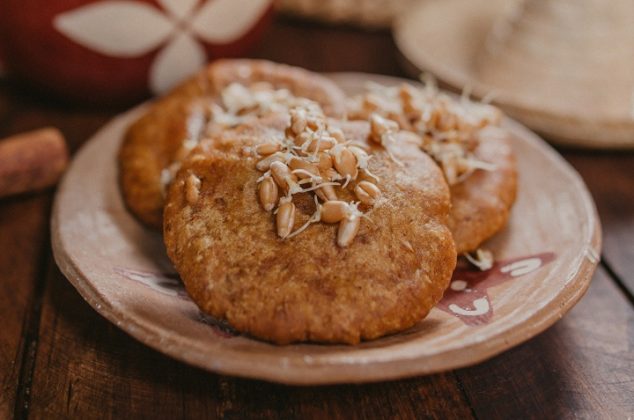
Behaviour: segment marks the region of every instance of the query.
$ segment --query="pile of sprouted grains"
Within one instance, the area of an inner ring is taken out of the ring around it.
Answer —
[[[421,148],[433,158],[441,168],[449,185],[454,185],[466,179],[477,169],[494,170],[495,166],[491,163],[482,161],[475,156],[474,152],[478,145],[478,137],[481,130],[486,127],[499,125],[501,114],[497,108],[484,103],[472,102],[466,92],[459,101],[439,92],[433,79],[427,78],[424,88],[418,88],[407,84],[391,87],[375,84],[368,84],[367,93],[351,98],[349,117],[353,119],[363,119],[371,122],[387,120],[388,124],[419,135]]]
[[[188,120],[187,135],[176,155],[175,161],[167,168],[163,169],[161,175],[162,193],[166,194],[166,188],[171,182],[180,167],[181,162],[200,141],[200,140],[213,133],[214,129],[235,127],[251,120],[271,114],[288,112],[291,108],[303,105],[311,101],[294,95],[287,89],[275,89],[273,85],[267,82],[257,82],[247,86],[235,82],[230,84],[221,91],[219,103],[214,102],[206,103],[202,112],[196,113]]]
[[[360,203],[372,206],[381,195],[377,177],[367,170],[370,157],[362,145],[346,141],[342,131],[329,125],[320,107],[313,102],[306,101],[290,108],[290,122],[284,141],[260,144],[254,149],[258,159],[256,168],[265,173],[258,181],[258,192],[260,201],[265,211],[274,211],[278,235],[283,239],[290,238],[300,233],[313,223],[340,223],[336,243],[342,247],[349,245],[357,234],[361,218],[366,217],[358,208]],[[476,170],[494,170],[495,164],[477,159],[474,152],[478,145],[479,132],[485,127],[498,125],[502,114],[496,108],[483,103],[471,102],[466,94],[459,101],[439,92],[433,80],[427,80],[424,88],[416,88],[408,84],[392,87],[370,84],[366,93],[351,99],[349,118],[367,120],[370,124],[370,139],[383,146],[394,162],[401,164],[390,152],[389,145],[396,141],[398,130],[413,132],[418,136],[421,148],[433,158],[441,168],[448,183],[453,185],[465,180]],[[296,193],[314,192],[316,211],[304,225],[293,231],[296,210],[292,198]],[[360,171],[365,172],[364,180],[355,183],[353,190],[358,201],[347,202],[338,198],[334,187],[346,188],[357,178]],[[486,267],[490,265],[488,251],[479,250],[474,257],[468,256],[478,266]]]
[[[320,107],[316,103],[308,102],[290,110],[290,123],[283,140],[260,144],[253,149],[258,160],[255,167],[264,174],[258,179],[258,194],[261,205],[267,211],[274,211],[278,237],[285,239],[295,236],[305,230],[310,224],[320,222],[331,224],[338,223],[337,244],[341,247],[346,247],[351,243],[358,232],[361,218],[368,218],[359,208],[360,203],[372,207],[381,197],[381,191],[377,184],[379,180],[369,169],[368,164],[371,157],[366,150],[366,145],[346,140],[342,130],[329,124]],[[293,199],[293,194],[313,192],[316,210],[304,225],[293,231],[296,209]],[[335,187],[351,189],[357,201],[346,201],[338,197]]]
[[[476,170],[495,171],[495,164],[478,159],[475,155],[475,151],[478,146],[480,133],[484,128],[499,129],[502,113],[495,107],[489,105],[486,98],[481,102],[470,101],[468,90],[463,91],[462,97],[458,100],[440,92],[434,79],[428,75],[423,75],[424,88],[417,88],[408,84],[391,87],[370,83],[365,93],[351,98],[349,106],[349,118],[369,120],[372,125],[381,125],[389,128],[390,133],[400,129],[414,133],[420,138],[420,148],[433,158],[442,170],[449,185],[455,185],[465,180]],[[494,260],[492,253],[484,249],[478,249],[471,255],[466,252],[465,257],[473,264],[482,270],[491,269]]]
[[[264,174],[257,180],[259,200],[264,210],[273,213],[278,237],[288,239],[301,233],[313,223],[339,224],[336,243],[341,247],[346,247],[353,241],[359,230],[361,219],[369,217],[358,208],[361,203],[370,208],[381,199],[380,179],[370,172],[368,164],[371,158],[367,144],[346,140],[343,131],[329,123],[320,106],[315,102],[293,95],[286,89],[275,89],[268,83],[257,83],[247,87],[234,82],[222,91],[220,104],[214,103],[209,106],[205,124],[232,127],[244,123],[248,118],[262,116],[268,113],[290,113],[290,122],[283,139],[259,144],[249,152],[257,158],[256,169]],[[472,102],[464,92],[459,101],[439,92],[433,79],[427,78],[422,89],[407,84],[391,87],[370,83],[366,93],[350,98],[348,119],[365,120],[370,122],[369,139],[381,146],[396,164],[402,165],[391,153],[389,146],[396,141],[400,130],[416,134],[422,150],[432,157],[441,168],[450,186],[466,180],[475,170],[495,170],[494,163],[479,160],[474,153],[479,144],[479,132],[486,127],[498,127],[502,116],[498,109],[485,103]],[[296,207],[292,200],[295,194],[312,192],[316,210],[302,226],[294,230]],[[482,270],[489,269],[493,263],[493,255],[488,251],[479,248],[473,255],[466,254],[467,259]],[[190,151],[207,132],[194,126],[191,137],[184,142],[183,151]],[[357,201],[346,201],[338,196],[335,187],[352,190]],[[166,169],[165,184],[169,183],[178,166]],[[199,185],[192,185],[192,194],[197,193]],[[197,179],[187,179],[189,183],[201,182]],[[187,196],[187,200],[195,201],[196,197]]]

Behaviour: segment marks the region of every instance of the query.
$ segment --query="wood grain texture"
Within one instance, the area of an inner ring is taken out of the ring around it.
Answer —
[[[610,280],[606,272],[599,269],[585,298],[563,319],[550,329],[530,342],[506,353],[489,362],[457,372],[478,418],[514,418],[519,413],[530,413],[531,418],[626,418],[634,413],[634,334],[634,313],[629,303]]]
[[[163,418],[241,416],[275,418],[365,418],[378,416],[383,418],[424,416],[440,418],[471,418],[470,411],[451,373],[382,384],[317,387],[291,387],[209,374],[170,359],[136,342],[101,317],[85,302],[60,273],[54,270],[48,280],[43,304],[40,341],[33,384],[30,414],[36,418],[72,417],[77,418],[113,418],[132,417]]]
[[[10,418],[20,399],[21,389],[21,372],[25,367],[29,354],[34,354],[35,348],[34,343],[37,339],[37,328],[38,317],[34,315],[38,305],[36,293],[40,284],[41,266],[49,248],[48,224],[49,220],[50,198],[42,194],[0,199],[0,319],[2,323],[0,330],[0,418]],[[7,84],[3,80],[0,84],[0,138],[16,132],[10,117],[22,109],[18,106],[10,106],[12,99],[7,93]]]
[[[623,284],[629,291],[630,295],[634,297],[634,153],[609,153],[593,154],[580,152],[568,151],[564,154],[571,164],[577,169],[584,179],[595,200],[602,223],[604,236],[603,249],[603,259],[618,277]]]
[[[41,299],[46,264],[52,261],[50,254],[49,223],[52,192],[48,191],[0,200],[0,319],[3,327],[0,331],[0,418],[10,418],[12,413],[19,417],[27,413],[30,399],[30,382],[38,341]],[[56,126],[63,130],[72,149],[76,149],[83,140],[109,117],[112,111],[89,111],[56,106],[22,91],[3,80],[0,84],[0,105],[4,108],[0,118],[0,138],[48,126]]]
[[[40,341],[32,393],[38,396],[32,400],[30,413],[36,417],[94,417],[96,412],[105,418],[123,416],[171,417],[236,415],[246,412],[253,416],[291,418],[403,417],[470,418],[470,411],[451,373],[380,384],[318,387],[291,387],[208,374],[165,357],[132,340],[93,311],[55,269],[48,282],[44,301]],[[476,367],[459,370],[456,375],[479,418],[508,418],[521,413],[592,416],[604,412],[607,417],[618,418],[634,409],[630,396],[634,389],[633,374],[634,358],[632,337],[628,333],[634,326],[634,316],[627,302],[603,272],[599,271],[585,299],[570,314],[550,330],[518,348]]]
[[[37,338],[37,329],[31,330],[37,323],[37,316],[32,316],[37,305],[34,292],[40,279],[40,266],[49,246],[48,231],[50,197],[44,195],[7,199],[0,201],[0,280],[0,319],[2,323],[0,330],[0,418],[10,418],[14,408],[22,366],[28,353],[34,351],[33,343]]]

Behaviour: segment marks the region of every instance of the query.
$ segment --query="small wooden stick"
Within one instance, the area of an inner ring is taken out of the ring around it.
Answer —
[[[60,131],[54,128],[44,128],[39,130],[29,132],[13,136],[0,141],[0,197],[43,189],[56,184],[65,170],[69,160],[68,151],[63,136]]]

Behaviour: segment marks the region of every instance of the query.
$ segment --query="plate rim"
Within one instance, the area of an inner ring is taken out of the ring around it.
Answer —
[[[291,364],[285,369],[256,360],[246,363],[244,358],[233,359],[237,351],[230,349],[213,349],[215,357],[220,356],[223,363],[209,363],[210,354],[199,354],[195,351],[185,352],[175,336],[164,336],[152,326],[134,319],[113,306],[99,294],[72,257],[64,248],[61,233],[60,207],[62,198],[67,188],[68,174],[72,172],[76,160],[88,150],[88,146],[103,132],[133,113],[137,113],[147,105],[143,104],[123,113],[109,121],[86,141],[74,158],[56,193],[51,219],[51,237],[53,256],[60,270],[80,294],[96,312],[137,340],[170,357],[214,373],[295,385],[311,385],[376,382],[431,374],[477,364],[509,349],[531,338],[551,326],[574,306],[585,293],[589,286],[598,261],[593,261],[586,255],[578,255],[570,275],[570,279],[558,294],[561,300],[551,300],[512,329],[494,334],[486,340],[448,351],[429,356],[410,357],[384,361],[372,361],[372,366],[381,366],[380,369],[365,369],[366,365],[358,363],[345,366],[338,364],[325,365]],[[524,140],[529,140],[534,147],[538,147],[572,176],[586,206],[592,227],[589,238],[583,238],[584,243],[596,250],[600,250],[601,242],[600,223],[594,202],[581,177],[554,149],[525,127],[509,119],[512,130],[520,133]],[[413,82],[404,79],[366,73],[327,73],[332,79],[355,78],[367,78]],[[320,375],[321,369],[330,369],[336,365],[340,371],[337,377]],[[477,349],[478,357],[473,357],[473,349]],[[443,363],[438,363],[438,358],[445,359]]]

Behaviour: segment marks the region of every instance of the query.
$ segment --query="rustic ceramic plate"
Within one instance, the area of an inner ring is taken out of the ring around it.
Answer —
[[[314,384],[377,381],[438,372],[480,362],[534,336],[555,322],[579,300],[586,290],[598,260],[600,244],[600,228],[592,199],[579,176],[557,153],[531,132],[510,120],[504,122],[512,134],[519,165],[519,195],[508,227],[486,244],[498,257],[495,266],[489,271],[481,272],[462,266],[456,271],[451,287],[440,304],[421,323],[405,332],[355,346],[306,344],[277,346],[237,334],[227,325],[202,314],[188,297],[166,256],[160,235],[142,227],[125,209],[118,189],[116,154],[126,126],[143,112],[142,107],[124,114],[105,126],[79,152],[60,187],[55,202],[52,223],[53,252],[60,269],[94,309],[138,340],[172,357],[214,372],[294,384]],[[369,80],[393,84],[399,80],[363,74],[338,74],[331,77],[349,92],[356,92]]]
[[[519,2],[512,0],[444,0],[419,2],[396,20],[393,29],[394,38],[411,71],[417,76],[421,70],[429,71],[443,82],[458,90],[470,87],[475,95],[481,97],[493,92],[496,101],[509,115],[560,144],[592,148],[634,148],[633,87],[634,79],[633,30],[634,8],[629,0],[617,0],[608,8],[596,9],[585,3],[560,0]]]

